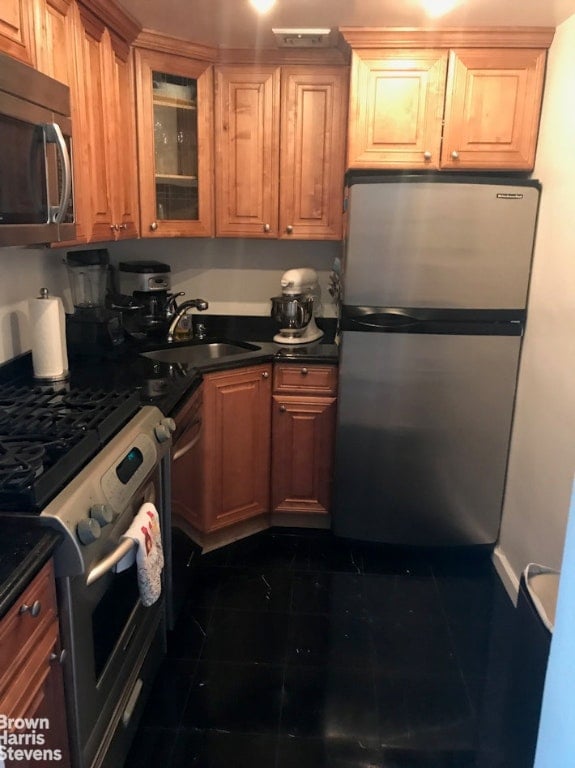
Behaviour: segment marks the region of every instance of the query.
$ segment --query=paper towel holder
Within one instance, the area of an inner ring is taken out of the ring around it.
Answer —
[[[38,373],[37,367],[42,368],[47,362],[37,360],[38,354],[36,345],[33,340],[32,347],[33,374],[35,380],[46,383],[67,380],[69,376],[65,334],[64,313],[60,298],[56,300],[59,304],[61,322],[59,327],[60,347],[57,351],[63,370],[57,373]],[[39,295],[36,300],[45,300],[52,299],[47,288],[44,287],[39,289]]]

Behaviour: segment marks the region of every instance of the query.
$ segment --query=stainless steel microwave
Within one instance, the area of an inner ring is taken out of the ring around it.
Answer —
[[[69,90],[67,86],[7,56],[0,54],[0,246],[39,244],[73,240],[75,236],[71,157],[72,133]]]

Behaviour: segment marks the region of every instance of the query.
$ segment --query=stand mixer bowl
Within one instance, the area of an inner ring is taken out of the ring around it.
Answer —
[[[310,322],[313,314],[313,296],[306,294],[297,294],[295,295],[282,295],[271,298],[272,308],[271,315],[274,321],[277,322],[281,329],[288,329],[291,331],[303,331]]]

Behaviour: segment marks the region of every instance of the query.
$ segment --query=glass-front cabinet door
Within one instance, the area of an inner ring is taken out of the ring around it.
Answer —
[[[136,50],[138,133],[139,172],[141,205],[141,233],[143,237],[190,236],[212,236],[214,229],[212,126],[212,69],[210,64],[191,60],[178,56],[145,50]]]

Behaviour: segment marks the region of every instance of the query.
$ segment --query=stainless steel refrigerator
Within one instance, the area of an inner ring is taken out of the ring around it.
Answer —
[[[348,176],[348,223],[341,274],[341,345],[333,524],[335,534],[363,540],[418,546],[490,545],[498,540],[520,353],[524,324],[540,189],[538,181],[496,178],[485,179],[436,175],[412,176],[377,176],[361,173]]]

